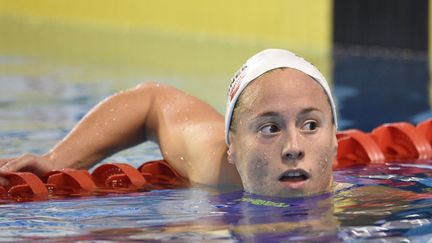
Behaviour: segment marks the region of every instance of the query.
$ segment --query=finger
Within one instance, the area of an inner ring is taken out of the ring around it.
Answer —
[[[37,160],[35,155],[30,154],[25,154],[15,159],[10,160],[6,163],[0,168],[0,174],[2,174],[10,172],[18,171],[28,166],[31,166],[35,164]]]
[[[16,159],[14,158],[3,158],[1,159],[0,160],[0,168],[5,164],[12,160]]]
[[[0,167],[0,176],[4,175],[10,171],[7,169],[7,164],[8,162],[1,164]]]
[[[11,172],[20,171],[24,171],[33,173],[37,175],[38,176],[42,176],[50,170],[50,168],[48,164],[43,159],[38,156],[31,154],[24,154],[18,158],[10,161],[4,165],[0,169],[0,175],[5,174]]]

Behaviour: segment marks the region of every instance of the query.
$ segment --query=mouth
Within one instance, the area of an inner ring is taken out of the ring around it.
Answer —
[[[279,176],[279,181],[282,182],[295,183],[300,182],[304,182],[310,178],[310,174],[304,170],[302,169],[290,169],[281,174],[280,178]]]

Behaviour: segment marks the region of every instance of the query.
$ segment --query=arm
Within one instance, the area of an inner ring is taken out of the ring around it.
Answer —
[[[223,116],[208,104],[196,98],[169,86],[150,83],[140,85],[130,90],[116,94],[102,101],[95,107],[75,126],[71,132],[50,151],[42,156],[26,154],[18,158],[0,161],[0,175],[14,171],[29,171],[41,176],[53,169],[70,168],[89,168],[101,160],[117,152],[150,139],[159,144],[163,157],[183,176],[193,182],[209,185],[216,185],[220,183],[239,184],[240,180],[235,167],[226,161],[226,146],[224,140],[224,125]],[[0,184],[5,184],[0,179]]]
[[[38,156],[29,154],[25,154],[20,157],[16,158],[0,160],[0,173],[2,174],[13,171],[29,171],[41,175],[53,169],[57,169],[69,167],[74,168],[88,168],[103,159],[121,150],[143,142],[149,137],[153,137],[151,125],[148,121],[148,114],[156,96],[158,95],[158,84],[142,84],[125,92],[121,92],[109,97],[101,102],[90,111],[72,130],[65,138],[56,145],[49,152],[42,156]]]

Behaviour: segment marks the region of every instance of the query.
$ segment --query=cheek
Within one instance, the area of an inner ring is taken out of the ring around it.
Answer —
[[[329,176],[327,175],[332,173],[332,164],[334,155],[333,154],[333,149],[329,146],[318,146],[314,145],[315,147],[320,148],[318,151],[315,151],[315,156],[312,156],[311,161],[312,165],[311,170],[316,174],[321,176],[318,177],[322,178],[327,177]]]
[[[236,141],[235,160],[236,166],[244,186],[248,192],[262,193],[263,188],[268,184],[270,178],[275,172],[274,164],[275,154],[275,146],[263,144],[255,138],[253,134],[249,133],[239,133],[236,135],[243,135],[237,137]]]
[[[332,165],[335,155],[334,147],[333,142],[334,142],[331,138],[331,134],[327,134],[324,136],[322,136],[322,140],[319,141],[314,145],[311,146],[319,149],[316,153],[317,158],[315,158],[318,163],[317,167],[316,167],[320,173],[324,173],[332,170]],[[323,146],[316,146],[320,144]]]
[[[267,178],[270,173],[270,169],[269,165],[270,165],[271,156],[267,152],[259,151],[256,149],[252,149],[248,151],[243,151],[242,155],[238,155],[238,161],[237,168],[242,179],[244,186],[248,189],[252,191],[256,191],[255,189],[260,186],[264,185]]]
[[[240,163],[239,170],[241,170],[241,173],[246,176],[255,178],[255,180],[258,180],[266,175],[268,168],[269,163],[267,159],[265,154],[257,153],[249,153],[246,159],[245,157]]]
[[[332,179],[332,164],[333,158],[332,160],[333,155],[332,151],[328,150],[330,151],[327,153],[321,153],[318,159],[318,165],[315,171],[317,171],[315,172],[321,176],[317,177],[319,178],[319,181],[323,183],[323,184],[323,185],[328,183],[324,183]]]
[[[325,172],[329,167],[331,163],[329,162],[333,161],[329,158],[331,156],[326,155],[322,155],[321,157],[320,155],[319,162],[319,168],[321,172]]]

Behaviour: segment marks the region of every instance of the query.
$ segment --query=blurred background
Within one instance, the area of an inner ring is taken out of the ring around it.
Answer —
[[[46,139],[53,126],[65,132],[91,107],[111,93],[134,86],[140,82],[150,80],[170,84],[209,102],[221,112],[225,112],[225,97],[230,78],[248,57],[265,48],[286,48],[303,56],[319,68],[330,82],[337,99],[341,129],[359,128],[367,131],[385,122],[408,121],[415,123],[432,117],[431,108],[432,96],[429,71],[430,21],[430,4],[428,0],[302,0],[235,1],[185,0],[180,1],[114,0],[13,0],[0,0],[0,129],[11,131],[15,134],[30,127],[36,127]]]

